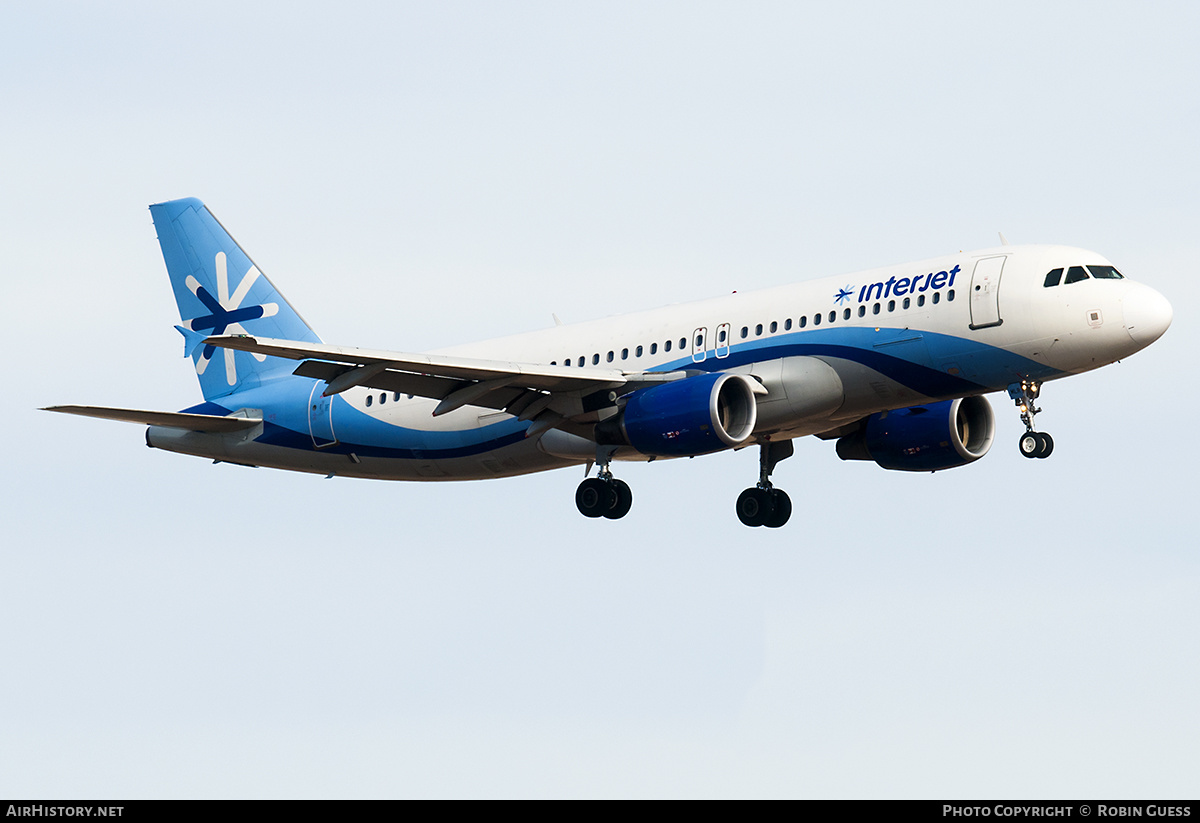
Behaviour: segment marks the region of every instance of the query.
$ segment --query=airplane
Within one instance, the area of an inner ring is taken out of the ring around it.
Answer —
[[[585,517],[620,519],[632,509],[632,490],[613,474],[613,462],[689,457],[758,445],[759,479],[736,498],[736,515],[746,526],[780,528],[791,517],[792,501],[770,481],[776,465],[794,453],[793,439],[811,434],[834,443],[840,459],[872,461],[884,469],[926,473],[965,465],[986,455],[995,437],[995,417],[985,394],[1006,391],[1026,425],[1018,447],[1025,458],[1048,458],[1055,441],[1035,427],[1036,403],[1045,382],[1088,371],[1130,356],[1158,339],[1172,323],[1172,307],[1159,292],[1130,279],[1097,253],[1059,245],[1003,246],[574,324],[554,327],[427,353],[380,351],[325,344],[200,200],[189,198],[149,206],[180,315],[185,354],[194,364],[205,402],[177,412],[70,405],[45,410],[144,424],[149,447],[232,463],[344,477],[424,481],[494,478],[583,465],[586,477],[576,490],[576,506]]]

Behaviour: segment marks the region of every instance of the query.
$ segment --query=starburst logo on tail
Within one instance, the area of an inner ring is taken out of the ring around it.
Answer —
[[[252,265],[231,295],[229,288],[226,254],[219,251],[215,257],[216,284],[218,293],[215,297],[190,274],[186,279],[186,286],[210,312],[184,322],[191,331],[204,332],[206,336],[228,334],[248,334],[241,323],[274,315],[279,311],[276,302],[242,307],[241,304],[260,275],[256,267]],[[226,379],[230,387],[237,383],[235,352],[230,349],[224,349],[224,356]],[[203,376],[215,351],[215,346],[206,345],[196,363],[197,373]],[[259,361],[265,361],[265,355],[251,353]]]

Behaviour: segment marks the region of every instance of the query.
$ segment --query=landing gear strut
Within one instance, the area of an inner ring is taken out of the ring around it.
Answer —
[[[1035,431],[1034,424],[1035,415],[1042,410],[1033,405],[1040,393],[1041,384],[1031,379],[1008,385],[1008,392],[1020,412],[1021,419],[1027,428],[1019,440],[1019,448],[1022,455],[1028,458],[1046,458],[1053,452],[1054,442],[1050,434]]]
[[[596,518],[620,519],[628,513],[632,505],[633,497],[630,487],[624,482],[613,477],[610,467],[611,456],[616,450],[609,447],[599,446],[596,461],[601,466],[598,477],[585,479],[578,487],[575,497],[577,507],[584,516]]]
[[[787,494],[771,484],[770,477],[776,465],[794,453],[794,447],[791,439],[777,442],[763,441],[760,445],[760,478],[755,487],[744,490],[738,498],[736,508],[738,517],[743,524],[751,527],[764,526],[771,528],[779,528],[787,522],[792,512],[792,504]]]

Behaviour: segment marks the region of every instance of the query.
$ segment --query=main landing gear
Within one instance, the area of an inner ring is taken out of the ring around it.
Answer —
[[[610,467],[611,457],[614,451],[600,446],[597,450],[597,462],[600,466],[599,476],[594,478],[586,478],[578,487],[575,498],[578,510],[585,516],[594,518],[603,517],[610,519],[620,519],[628,513],[632,505],[633,497],[630,487],[624,482],[613,477]]]
[[[1019,448],[1022,455],[1027,458],[1046,458],[1053,452],[1054,442],[1050,434],[1034,431],[1034,416],[1042,410],[1033,406],[1040,393],[1041,384],[1031,379],[1008,385],[1008,392],[1019,410],[1022,421],[1026,425],[1026,430],[1019,440]]]
[[[791,516],[792,506],[789,496],[781,490],[774,488],[770,481],[770,477],[777,463],[793,455],[795,449],[790,439],[778,442],[763,441],[760,445],[760,477],[756,486],[743,491],[737,501],[736,508],[738,517],[743,524],[752,527],[765,526],[769,528],[778,528],[784,525]]]

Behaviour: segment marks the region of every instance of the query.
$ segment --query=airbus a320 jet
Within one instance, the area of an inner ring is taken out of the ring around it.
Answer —
[[[811,434],[834,442],[842,460],[871,460],[885,469],[922,472],[959,467],[985,456],[995,437],[994,415],[985,394],[1004,391],[1015,403],[1025,426],[1018,448],[1026,458],[1049,457],[1055,442],[1035,427],[1036,403],[1043,383],[1115,363],[1156,341],[1170,325],[1173,309],[1160,293],[1127,277],[1097,253],[1071,247],[1009,245],[510,336],[428,353],[380,351],[325,344],[207,209],[194,198],[149,207],[180,314],[184,348],[198,375],[204,402],[178,412],[58,405],[50,410],[148,425],[145,442],[152,447],[232,463],[348,477],[401,480],[473,480],[584,465],[586,474],[574,497],[584,516],[620,519],[632,508],[633,492],[612,472],[615,460],[647,461],[758,446],[758,481],[736,499],[736,514],[748,526],[781,527],[791,515],[791,501],[770,479],[777,463],[793,454],[793,439]]]

